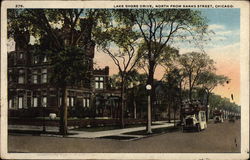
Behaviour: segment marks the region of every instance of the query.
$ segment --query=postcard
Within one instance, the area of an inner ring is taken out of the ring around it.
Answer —
[[[249,159],[249,153],[249,2],[245,1],[3,1],[1,8],[1,141],[1,159],[200,159]]]

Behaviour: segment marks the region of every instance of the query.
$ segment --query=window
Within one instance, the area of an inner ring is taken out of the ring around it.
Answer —
[[[42,97],[42,107],[47,107],[47,97]]]
[[[37,107],[38,105],[38,98],[37,97],[33,97],[33,107]]]
[[[39,57],[35,56],[33,58],[33,63],[36,64],[38,63],[38,58]]]
[[[20,53],[19,56],[20,59],[23,59],[23,53]]]
[[[32,80],[33,84],[37,84],[38,82],[38,78],[37,71],[33,71]]]
[[[201,112],[201,120],[204,121],[205,121],[205,112]]]
[[[24,84],[24,76],[19,75],[18,80],[19,85],[20,84]]]
[[[8,80],[9,81],[11,82],[12,80],[12,71],[13,70],[9,69]]]
[[[18,108],[21,109],[23,108],[23,97],[19,97],[18,100]]]
[[[199,115],[195,114],[195,117],[198,121],[199,119]]]
[[[71,97],[71,106],[74,106],[74,97]]]
[[[95,88],[98,89],[103,89],[104,87],[104,77],[95,77]]]
[[[21,68],[19,71],[19,74],[23,74],[24,72],[23,68],[22,70]]]
[[[90,99],[87,99],[87,101],[86,106],[89,107],[90,105]]]
[[[103,82],[100,82],[99,84],[99,88],[102,89],[103,89]]]
[[[46,63],[47,61],[47,56],[44,56],[43,58],[43,62]]]
[[[84,98],[83,101],[83,107],[90,107],[90,99],[88,98]]]
[[[60,96],[59,101],[59,108],[62,104],[62,98]]]
[[[67,97],[67,106],[70,106],[70,99],[71,98]]]
[[[47,69],[42,69],[42,73],[41,80],[42,83],[47,83]]]
[[[19,70],[18,81],[19,84],[24,84],[24,71],[25,70],[21,69]]]
[[[97,82],[95,82],[95,89],[98,89],[99,87],[99,83]]]
[[[8,105],[9,109],[12,109],[13,107],[13,103],[12,99],[9,99],[9,101]]]

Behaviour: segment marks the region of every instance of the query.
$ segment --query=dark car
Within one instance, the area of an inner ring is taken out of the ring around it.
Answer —
[[[229,118],[229,122],[235,122],[235,117],[234,116],[230,116]]]

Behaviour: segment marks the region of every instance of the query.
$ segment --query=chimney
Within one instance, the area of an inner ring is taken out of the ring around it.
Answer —
[[[105,66],[105,74],[108,75],[109,75],[109,66]]]

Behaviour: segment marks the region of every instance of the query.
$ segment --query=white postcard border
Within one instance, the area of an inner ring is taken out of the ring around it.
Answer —
[[[249,155],[249,2],[243,1],[171,1],[173,2],[165,1],[100,1],[46,1],[6,1],[2,2],[1,15],[1,86],[1,141],[1,157],[5,159],[73,159],[144,159],[226,159],[247,159]],[[25,8],[93,8],[113,8],[114,4],[157,4],[190,4],[188,5],[196,4],[214,4],[221,5],[228,4],[241,9],[241,34],[240,53],[241,63],[240,67],[241,73],[241,89],[240,93],[241,97],[241,107],[242,105],[241,114],[241,153],[132,153],[61,153],[8,153],[7,150],[7,96],[7,48],[7,8],[15,8],[19,5],[21,5]]]

